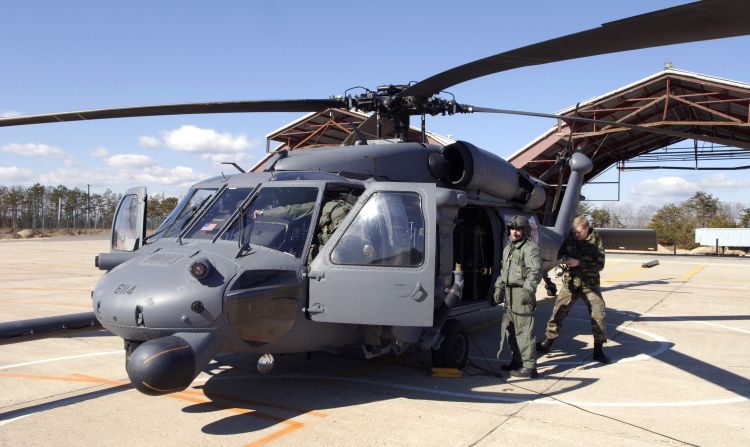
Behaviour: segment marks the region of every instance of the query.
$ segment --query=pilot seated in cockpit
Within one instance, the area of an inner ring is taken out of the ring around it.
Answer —
[[[316,227],[312,245],[308,255],[308,265],[315,258],[324,245],[325,245],[349,212],[357,198],[353,195],[349,193],[342,193],[325,202],[322,208],[321,214]],[[288,205],[265,209],[258,209],[253,212],[253,220],[260,216],[265,216],[283,218],[289,221],[296,221],[312,215],[315,205],[314,201],[305,203]]]

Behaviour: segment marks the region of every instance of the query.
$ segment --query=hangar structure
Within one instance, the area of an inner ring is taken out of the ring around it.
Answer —
[[[510,156],[508,160],[514,165],[545,181],[557,181],[561,164],[555,164],[558,155],[571,145],[591,158],[594,165],[593,171],[586,177],[587,182],[615,164],[619,170],[668,168],[673,169],[727,169],[750,168],[750,166],[700,167],[700,160],[750,159],[750,84],[671,68],[671,67],[636,82],[562,110],[556,115],[573,116],[675,130],[700,136],[711,136],[712,144],[697,140],[677,147],[671,147],[684,139],[633,130],[615,126],[584,123],[568,125],[563,121]],[[684,166],[687,161],[694,162],[692,166]]]

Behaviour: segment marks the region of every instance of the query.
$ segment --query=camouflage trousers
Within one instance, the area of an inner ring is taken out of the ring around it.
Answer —
[[[512,352],[512,361],[518,363],[522,363],[524,368],[536,368],[536,340],[534,332],[534,313],[535,305],[521,305],[520,288],[506,288],[505,297],[505,302],[506,306],[503,320],[507,325],[508,343]]]
[[[588,309],[594,341],[603,343],[607,341],[605,315],[605,304],[599,287],[591,288],[570,289],[568,285],[563,285],[554,305],[552,315],[546,326],[546,339],[553,339],[557,338],[563,322],[575,302],[578,298],[582,298]]]

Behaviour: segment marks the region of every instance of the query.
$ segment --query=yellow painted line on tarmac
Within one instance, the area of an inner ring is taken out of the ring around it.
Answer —
[[[251,400],[215,393],[211,395],[225,401],[233,401],[250,405],[258,405],[270,408],[274,408],[293,412],[301,414],[305,414],[323,418],[327,417],[329,415],[321,411],[305,409],[278,404],[261,401]],[[201,391],[185,390],[183,393],[188,394],[193,394],[206,395]]]
[[[267,414],[261,413],[253,409],[247,408],[240,408],[228,406],[209,400],[202,391],[183,391],[183,392],[164,395],[167,397],[198,404],[205,404],[209,405],[238,414],[246,414],[263,419],[273,421],[285,425],[285,427],[260,438],[244,446],[245,447],[259,447],[305,427],[304,423]],[[128,380],[123,380],[117,381],[104,378],[76,373],[66,376],[23,374],[0,372],[0,377],[19,379],[26,379],[52,381],[92,383],[101,385],[120,386],[127,384]],[[309,413],[321,417],[326,417],[325,413],[317,412],[311,412]],[[203,399],[190,396],[190,394],[199,394]]]
[[[682,280],[687,281],[689,280],[698,273],[705,268],[706,264],[700,264],[681,277]]]
[[[621,279],[628,277],[634,274],[643,270],[640,266],[636,268],[625,272],[619,275],[609,278],[602,280],[602,283],[608,283],[620,280]]]
[[[5,304],[15,304],[38,305],[49,305],[62,306],[82,308],[92,308],[91,304],[84,304],[66,303],[50,301],[21,300],[4,300],[0,299],[0,303]]]
[[[16,373],[0,372],[0,377],[19,379],[25,379],[51,381],[74,382],[94,383],[99,384],[114,385],[119,386],[128,383],[128,380],[116,381],[90,376],[79,374],[73,374],[66,376],[45,375],[33,374],[22,374]]]
[[[245,414],[262,419],[277,422],[286,426],[245,445],[244,447],[259,447],[305,427],[305,424],[300,422],[282,418],[275,416],[259,412],[250,408],[241,408],[225,405],[211,400],[201,391],[194,391],[188,390],[178,393],[168,394],[164,396],[198,404],[204,404],[235,413],[245,415]],[[191,394],[203,397],[203,399],[196,397],[192,397]]]

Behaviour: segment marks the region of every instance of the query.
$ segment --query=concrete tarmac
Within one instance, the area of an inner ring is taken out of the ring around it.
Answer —
[[[592,336],[584,303],[576,303],[551,353],[538,359],[541,378],[534,380],[511,379],[493,376],[509,356],[497,361],[500,310],[478,312],[463,319],[471,334],[470,364],[462,378],[431,378],[426,360],[413,355],[389,356],[367,361],[351,353],[277,356],[276,367],[268,376],[256,373],[254,355],[222,355],[184,392],[158,397],[144,396],[128,385],[121,340],[104,331],[0,346],[0,446],[149,446],[311,446],[356,445],[362,446],[637,445],[750,446],[750,316],[750,260],[733,258],[608,254],[603,277],[610,340],[604,349],[614,362],[608,366],[591,362]],[[90,311],[90,291],[101,274],[93,265],[93,255],[108,249],[106,240],[44,239],[0,243],[0,322]],[[552,309],[550,300],[543,300],[537,309],[537,337],[543,337],[544,325]],[[642,269],[643,262],[659,259],[660,265]]]

